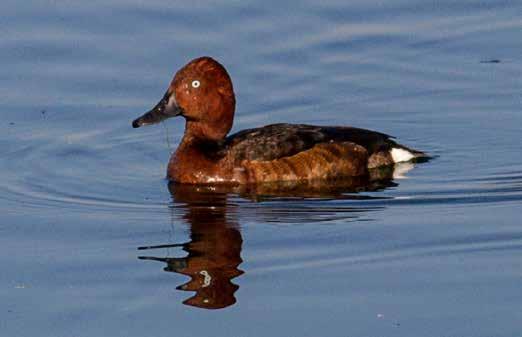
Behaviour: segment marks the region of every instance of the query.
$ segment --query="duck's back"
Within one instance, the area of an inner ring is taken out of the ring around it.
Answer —
[[[406,147],[395,142],[392,136],[371,130],[351,127],[337,126],[317,126],[302,124],[290,124],[283,123],[267,125],[263,127],[243,130],[226,138],[223,149],[239,161],[246,160],[269,161],[291,156],[310,149],[316,145],[323,143],[332,143],[350,142],[361,146],[367,151],[369,156],[382,152],[390,152],[395,148],[409,151],[416,157],[423,156],[423,153]]]
[[[350,127],[315,126],[302,124],[273,124],[259,128],[244,130],[226,138],[223,149],[230,160],[245,168],[250,181],[262,181],[308,179],[320,179],[341,176],[356,176],[366,174],[368,169],[392,164],[398,160],[393,155],[393,151],[403,151],[410,156],[408,160],[423,154],[398,144],[388,135],[374,131]]]

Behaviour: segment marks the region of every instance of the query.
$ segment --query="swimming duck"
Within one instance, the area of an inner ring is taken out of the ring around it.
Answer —
[[[345,126],[319,126],[300,124],[274,124],[242,131],[226,137],[232,126],[235,109],[235,96],[231,79],[225,68],[211,57],[200,57],[189,62],[176,73],[166,93],[154,108],[132,122],[134,128],[156,123],[171,117],[180,116],[185,118],[185,133],[175,153],[171,156],[167,170],[167,178],[178,183],[197,184],[222,183],[241,184],[251,184],[282,181],[291,181],[366,176],[371,169],[428,157],[424,153],[399,144],[386,134],[369,130]]]

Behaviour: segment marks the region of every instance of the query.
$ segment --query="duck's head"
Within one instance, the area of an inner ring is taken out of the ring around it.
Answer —
[[[145,125],[153,124],[174,116],[183,116],[186,120],[186,128],[185,132],[194,137],[211,140],[219,140],[225,137],[232,127],[235,108],[235,97],[232,82],[226,70],[220,63],[209,57],[201,57],[191,61],[176,73],[165,95],[153,109],[133,121],[132,126],[136,128]]]

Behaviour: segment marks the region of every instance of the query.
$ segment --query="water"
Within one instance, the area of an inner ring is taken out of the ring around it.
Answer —
[[[237,2],[90,1],[79,4],[67,1],[4,1],[0,6],[0,76],[1,220],[0,328],[3,336],[364,336],[520,336],[522,230],[519,219],[522,200],[522,159],[520,155],[521,89],[520,1],[447,1],[427,2],[334,1],[329,3]],[[238,101],[234,131],[276,122],[353,125],[393,134],[401,142],[438,156],[435,160],[419,165],[386,187],[359,192],[267,197],[234,191],[187,190],[168,185],[164,178],[168,157],[182,136],[183,124],[178,118],[159,126],[133,130],[129,123],[160,98],[175,71],[191,58],[209,54],[224,63],[233,78]]]

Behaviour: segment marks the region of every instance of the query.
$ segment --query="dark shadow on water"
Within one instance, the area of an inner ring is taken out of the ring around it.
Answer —
[[[376,197],[364,196],[358,193],[364,191],[378,191],[396,185],[392,180],[393,171],[375,172],[373,178],[354,178],[331,181],[317,181],[296,183],[270,184],[251,186],[198,186],[169,183],[168,187],[173,201],[171,211],[182,215],[183,220],[190,226],[190,242],[165,244],[138,247],[141,251],[175,247],[179,247],[189,254],[184,257],[176,257],[138,256],[142,260],[160,261],[167,264],[163,271],[179,273],[190,277],[189,281],[177,287],[178,290],[196,292],[193,296],[182,302],[187,305],[208,309],[218,309],[227,307],[236,303],[235,293],[240,287],[231,281],[245,272],[238,268],[242,262],[241,251],[243,241],[239,223],[242,213],[242,208],[247,208],[245,216],[258,222],[270,222],[270,219],[282,222],[289,219],[298,223],[307,222],[309,218],[317,219],[317,217],[339,219],[339,214],[343,214],[340,220],[358,218],[361,213],[373,212],[376,208],[348,206],[337,207],[330,205],[317,208],[319,201],[336,199],[345,200],[365,200]],[[298,200],[305,200],[307,205],[302,212],[297,212],[291,206]]]

